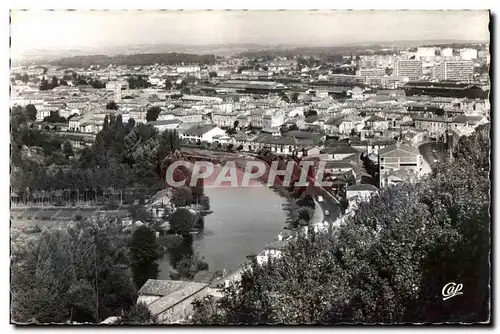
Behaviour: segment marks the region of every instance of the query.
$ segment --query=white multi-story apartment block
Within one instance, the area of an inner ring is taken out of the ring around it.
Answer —
[[[357,71],[356,75],[363,78],[364,82],[365,83],[366,83],[372,78],[382,78],[385,74],[385,69],[383,68],[362,68]]]
[[[410,80],[418,80],[421,78],[423,71],[423,62],[420,60],[397,60],[395,63],[394,72],[394,76],[401,78],[407,78]]]
[[[453,56],[453,49],[451,48],[443,48],[441,51],[441,57],[450,58]]]
[[[445,61],[434,65],[432,73],[433,78],[439,80],[461,81],[466,82],[472,80],[474,71],[474,63],[471,61]]]
[[[418,49],[417,47],[416,58],[418,58],[420,60],[429,60],[435,57],[435,48],[429,47],[419,47]]]
[[[469,49],[464,49],[460,50],[460,56],[462,60],[470,60],[477,59],[478,55],[478,51],[476,49],[472,49],[468,48]]]

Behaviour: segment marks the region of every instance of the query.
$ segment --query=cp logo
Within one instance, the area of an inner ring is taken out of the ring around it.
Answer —
[[[450,282],[445,285],[442,290],[443,300],[443,301],[458,295],[464,294],[461,291],[463,287],[463,284],[459,284],[452,282]]]

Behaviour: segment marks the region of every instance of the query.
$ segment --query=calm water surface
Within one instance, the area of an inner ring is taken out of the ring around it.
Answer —
[[[205,228],[204,232],[196,236],[193,243],[194,251],[208,263],[210,272],[221,271],[225,269],[229,272],[238,268],[246,259],[246,255],[258,253],[268,244],[274,241],[275,236],[282,230],[285,224],[286,215],[282,207],[285,200],[266,186],[255,186],[244,188],[206,188],[204,192],[208,195],[213,213],[205,217]],[[160,271],[159,279],[168,279],[168,260],[165,256],[160,263]]]

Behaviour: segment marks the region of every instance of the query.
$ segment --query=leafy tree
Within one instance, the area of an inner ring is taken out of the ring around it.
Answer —
[[[171,232],[185,236],[189,234],[193,228],[195,224],[195,216],[191,213],[189,209],[183,208],[178,208],[170,215],[169,219]]]
[[[131,216],[131,218],[135,221],[147,222],[148,221],[150,216],[143,206],[137,205],[131,205],[128,210]]]
[[[72,156],[74,156],[73,148],[71,142],[67,141],[65,141],[63,145],[63,152],[67,157]]]
[[[183,187],[175,188],[172,196],[171,201],[176,207],[182,207],[191,205],[193,203],[194,199],[192,191],[190,187],[185,186]]]
[[[173,86],[172,82],[168,79],[166,79],[165,82],[165,89],[167,90],[171,90]]]
[[[36,119],[37,111],[36,107],[32,104],[28,104],[25,108],[25,113],[27,120],[31,121],[35,121]]]
[[[298,92],[294,92],[291,97],[291,102],[295,102],[294,103],[298,102],[299,93]]]
[[[154,324],[157,322],[155,318],[151,313],[149,309],[146,304],[142,303],[137,303],[124,313],[117,324],[122,325],[149,325]]]
[[[106,104],[106,109],[109,110],[118,110],[118,106],[115,101],[111,101]]]
[[[57,111],[51,111],[50,116],[45,117],[43,121],[45,122],[54,123],[67,123],[66,118],[59,116],[59,112]]]
[[[42,91],[48,90],[52,88],[50,84],[48,82],[45,77],[43,77],[40,84],[39,89]]]
[[[160,257],[159,247],[157,243],[156,236],[154,232],[146,226],[141,226],[136,229],[132,236],[130,249],[131,263],[131,267],[133,275],[133,280],[137,288],[140,289],[148,279],[157,279],[159,271],[157,261]]]
[[[309,109],[306,114],[305,116],[308,117],[313,116],[317,116],[317,111],[313,109]]]
[[[161,112],[161,108],[159,107],[152,107],[147,110],[146,119],[149,122],[156,121],[158,117]]]
[[[279,91],[278,94],[279,97],[284,101],[288,103],[290,103],[290,100],[286,93],[283,91]]]
[[[52,89],[59,86],[58,80],[57,77],[53,76],[51,80],[51,89]]]
[[[208,264],[207,264],[196,256],[194,253],[190,255],[183,255],[181,259],[177,264],[175,268],[180,276],[179,279],[189,279],[189,280],[193,279],[198,272],[204,270],[208,270]]]
[[[210,71],[209,73],[209,77],[212,78],[217,77],[217,72],[213,71]]]
[[[127,272],[115,267],[125,260],[125,243],[117,227],[102,221],[91,222],[87,221],[61,229],[44,230],[38,239],[34,240],[12,259],[12,317],[14,321],[25,322],[33,318],[43,323],[55,322],[62,323],[68,320],[97,322],[114,314],[119,314],[121,309],[127,309],[135,303],[136,295]]]

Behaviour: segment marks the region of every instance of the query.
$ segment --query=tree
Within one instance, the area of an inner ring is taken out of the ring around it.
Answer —
[[[51,87],[49,83],[48,82],[45,77],[43,77],[40,84],[39,89],[42,91],[51,89]]]
[[[170,225],[170,229],[172,233],[179,234],[183,236],[189,235],[193,228],[195,224],[195,216],[191,213],[189,209],[183,208],[178,208],[170,215],[169,219]]]
[[[146,119],[149,122],[156,121],[158,117],[161,112],[161,108],[159,107],[152,107],[147,110]]]
[[[137,303],[124,313],[120,319],[117,324],[122,325],[149,325],[154,324],[157,322],[155,318],[151,313],[149,309],[146,304],[142,303]]]
[[[165,89],[167,90],[171,90],[173,86],[172,82],[168,79],[166,79],[165,82]]]
[[[74,156],[73,148],[71,142],[67,141],[65,141],[63,145],[63,152],[67,157],[72,156]]]
[[[53,76],[51,80],[51,89],[52,89],[59,86],[58,80],[57,77]]]
[[[172,195],[171,202],[177,207],[183,207],[188,206],[192,204],[194,200],[192,191],[190,187],[185,186],[183,187],[175,188],[173,192],[173,197]]]
[[[217,77],[217,72],[213,71],[210,71],[209,73],[209,77],[212,78],[213,78]]]
[[[176,269],[179,275],[179,279],[189,279],[189,280],[193,279],[198,272],[204,270],[208,270],[208,265],[194,254],[190,255],[183,255],[180,261],[176,265]]]
[[[106,109],[109,110],[118,110],[118,106],[115,101],[111,101],[106,104]]]
[[[150,216],[143,206],[137,205],[131,205],[128,210],[130,214],[132,219],[135,221],[147,222],[149,220]]]
[[[27,120],[31,121],[35,121],[36,119],[37,111],[36,107],[32,104],[28,104],[25,108],[25,113]]]
[[[148,279],[157,279],[159,271],[157,260],[161,257],[155,234],[156,233],[144,225],[136,229],[132,236],[130,248],[131,263],[131,267],[133,275],[133,280],[137,288],[140,289]]]
[[[283,91],[279,91],[278,94],[279,97],[284,101],[288,103],[290,103],[290,100],[286,93]]]
[[[239,125],[239,121],[237,120],[235,120],[233,124],[233,129],[235,129],[236,130]]]
[[[309,109],[306,114],[306,117],[315,116],[317,116],[317,111],[313,109]]]
[[[298,102],[299,93],[298,92],[294,92],[292,95],[291,100],[291,102],[295,102],[294,103]]]
[[[84,221],[63,229],[45,229],[38,238],[22,248],[12,261],[12,317],[15,322],[26,322],[33,317],[43,323],[55,322],[62,323],[68,320],[97,322],[112,315],[121,313],[121,309],[127,309],[135,303],[136,295],[127,272],[115,266],[125,262],[125,243],[116,225],[99,220],[94,222]]]

